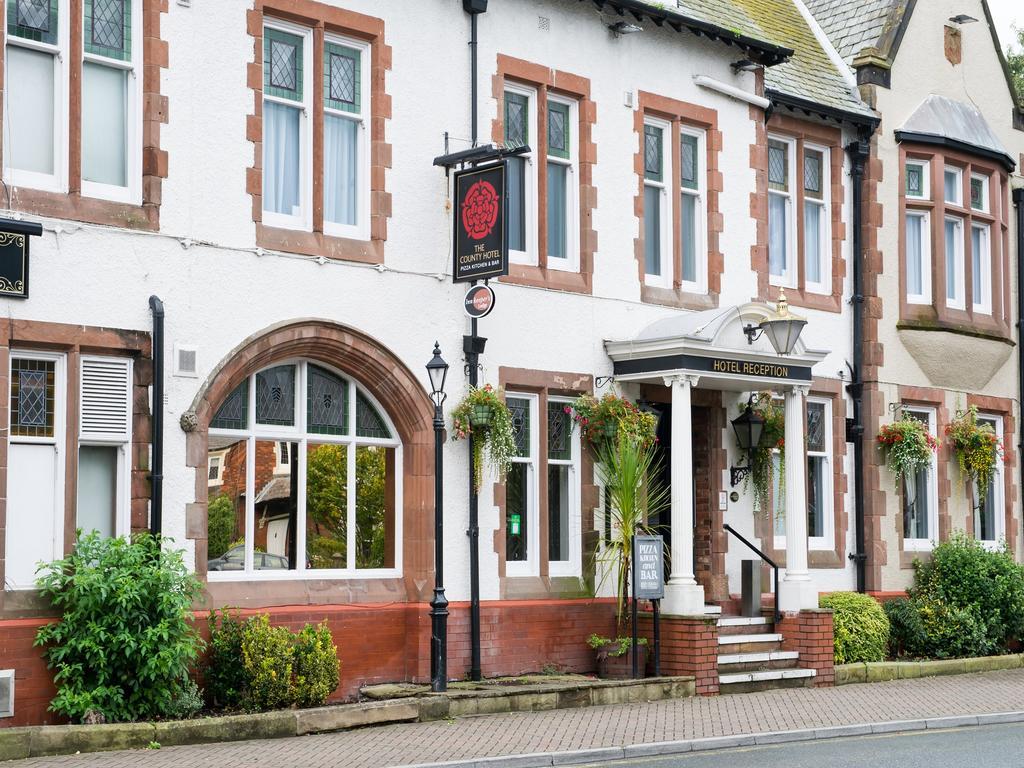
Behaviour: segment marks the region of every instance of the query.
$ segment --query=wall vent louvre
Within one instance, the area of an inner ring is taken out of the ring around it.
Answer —
[[[123,442],[130,438],[131,426],[131,361],[127,359],[111,358],[83,358],[81,372],[80,434],[82,438]]]
[[[174,371],[175,376],[192,377],[197,377],[197,350],[194,346],[180,345],[175,344],[175,349],[174,364],[175,366]]]
[[[13,669],[0,670],[0,718],[13,717],[14,713],[15,678]]]

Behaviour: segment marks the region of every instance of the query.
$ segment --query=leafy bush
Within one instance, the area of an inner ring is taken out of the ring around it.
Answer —
[[[294,641],[294,685],[295,703],[301,707],[321,706],[338,686],[340,666],[331,633],[325,621],[318,626],[306,625]]]
[[[236,536],[236,512],[230,497],[226,494],[221,494],[208,503],[208,559],[213,559],[221,556],[230,549]]]
[[[167,718],[177,720],[190,719],[203,709],[203,694],[195,680],[189,680],[181,690],[178,695],[173,701],[170,708],[166,713]]]
[[[297,705],[307,707],[322,705],[338,686],[340,666],[331,633],[324,621],[318,627],[307,624],[299,633],[292,633],[287,627],[271,627],[267,615],[261,614],[242,622],[228,612],[211,613],[209,620],[211,638],[206,663],[205,678],[208,700],[213,708],[257,712]]]
[[[890,654],[895,657],[908,655],[913,656],[920,654],[926,643],[927,637],[917,604],[908,598],[896,598],[884,603],[883,608],[890,622]]]
[[[835,663],[846,663],[882,661],[885,657],[889,641],[890,630],[889,621],[881,605],[870,596],[851,592],[837,592],[820,598],[820,607],[832,609],[835,641]]]
[[[294,700],[292,679],[293,663],[292,633],[285,627],[271,627],[266,614],[260,614],[249,619],[243,628],[241,642],[242,658],[246,676],[246,684],[242,698],[242,707],[248,711],[265,711],[289,706]]]
[[[40,627],[34,644],[47,647],[43,655],[53,673],[58,692],[49,709],[74,721],[132,721],[173,716],[184,694],[191,690],[189,671],[203,644],[189,621],[192,602],[202,588],[185,567],[181,551],[163,550],[164,539],[146,534],[125,538],[104,538],[96,531],[79,535],[71,555],[44,566],[37,582],[42,594],[61,614],[59,621]]]

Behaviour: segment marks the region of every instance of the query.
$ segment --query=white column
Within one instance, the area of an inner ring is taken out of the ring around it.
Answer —
[[[793,386],[785,393],[785,506],[786,562],[785,576],[781,585],[780,608],[784,611],[797,611],[801,609],[817,607],[817,591],[808,571],[808,551],[806,489],[806,462],[804,416],[804,398],[808,391],[807,386]]]
[[[703,615],[705,608],[703,587],[696,582],[694,575],[694,540],[693,536],[694,518],[691,391],[700,379],[695,376],[682,375],[664,379],[671,388],[671,524],[671,575],[666,587],[662,611],[674,615]]]

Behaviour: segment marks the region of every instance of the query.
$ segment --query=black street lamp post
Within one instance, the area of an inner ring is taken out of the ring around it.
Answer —
[[[435,584],[430,613],[432,626],[431,649],[431,688],[435,693],[447,690],[447,632],[448,602],[444,594],[443,579],[443,443],[444,420],[442,406],[446,399],[444,385],[449,365],[442,359],[439,345],[436,341],[432,358],[426,366],[431,386],[431,398],[434,404],[435,467],[434,471],[435,495],[435,532]]]

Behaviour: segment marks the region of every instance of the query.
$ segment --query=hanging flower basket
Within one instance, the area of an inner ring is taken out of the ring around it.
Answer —
[[[897,480],[914,473],[920,468],[930,466],[932,456],[938,446],[938,442],[927,430],[926,425],[917,419],[905,417],[881,427],[877,441],[886,458],[887,465]]]
[[[472,388],[452,412],[453,429],[452,440],[461,440],[473,437],[474,487],[478,490],[482,484],[484,459],[503,480],[516,450],[511,415],[505,403],[502,391],[487,384],[480,388]]]
[[[944,429],[949,443],[955,451],[962,476],[974,482],[982,499],[994,473],[1003,449],[993,428],[987,424],[978,424],[977,419],[978,412],[976,406],[971,406],[965,411],[957,411],[955,419]]]
[[[767,513],[771,506],[771,496],[775,472],[774,454],[777,449],[779,457],[779,493],[784,491],[785,461],[784,443],[785,429],[784,409],[774,400],[771,391],[757,393],[752,406],[752,411],[763,420],[763,425],[759,443],[752,453],[751,461],[751,471],[747,478],[753,483],[755,500],[761,511]],[[745,403],[740,410],[747,408]]]
[[[629,399],[608,392],[600,400],[589,394],[578,397],[567,410],[572,416],[574,422],[580,429],[584,444],[589,447],[595,456],[599,456],[605,446],[614,445],[621,440],[628,440],[641,447],[648,447],[656,442],[655,434],[657,423],[655,415],[641,410]]]

